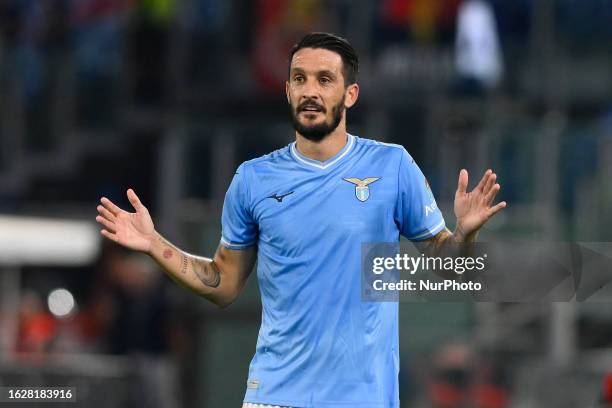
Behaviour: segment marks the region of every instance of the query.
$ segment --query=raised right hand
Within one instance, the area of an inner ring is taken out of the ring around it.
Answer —
[[[136,212],[131,213],[121,209],[105,197],[101,197],[101,205],[96,206],[99,214],[95,220],[105,228],[100,231],[103,236],[121,245],[131,249],[148,253],[155,235],[154,225],[151,217],[146,207],[140,201],[135,193],[132,189],[128,189],[127,196],[129,200]]]

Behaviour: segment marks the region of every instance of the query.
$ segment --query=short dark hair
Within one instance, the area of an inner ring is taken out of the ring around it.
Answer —
[[[358,71],[359,63],[357,54],[355,50],[347,40],[334,34],[323,32],[314,32],[306,35],[296,44],[291,49],[289,57],[289,71],[290,69],[292,60],[295,53],[301,49],[305,48],[324,49],[334,52],[340,55],[343,63],[343,73],[345,81],[345,86],[356,83]]]

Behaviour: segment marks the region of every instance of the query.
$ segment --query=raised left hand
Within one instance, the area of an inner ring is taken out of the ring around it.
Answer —
[[[491,169],[487,170],[479,183],[471,192],[467,192],[468,180],[468,170],[462,169],[459,174],[458,187],[455,195],[454,210],[457,220],[457,232],[459,240],[466,240],[475,235],[478,230],[491,218],[502,209],[506,207],[506,202],[504,201],[492,206],[493,201],[500,189],[500,185],[496,181],[496,175]]]

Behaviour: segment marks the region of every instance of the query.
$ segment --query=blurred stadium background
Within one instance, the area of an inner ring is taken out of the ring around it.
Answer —
[[[307,31],[331,31],[350,39],[361,57],[361,97],[348,119],[350,133],[404,145],[422,167],[450,224],[458,170],[465,166],[473,176],[492,166],[498,173],[509,208],[487,226],[481,238],[539,241],[608,241],[612,225],[612,3],[606,0],[180,0],[1,0],[0,5],[0,375],[0,385],[42,386],[71,385],[78,388],[79,407],[239,407],[260,321],[260,300],[254,275],[240,300],[223,312],[173,284],[146,259],[102,242],[94,222],[96,204],[102,194],[128,208],[124,190],[133,186],[153,214],[158,230],[187,251],[211,255],[219,241],[222,198],[238,163],[284,146],[293,140],[284,93],[288,48]],[[444,408],[603,407],[612,399],[612,350],[612,305],[604,303],[555,303],[507,304],[428,303],[401,305],[401,396],[403,406]]]

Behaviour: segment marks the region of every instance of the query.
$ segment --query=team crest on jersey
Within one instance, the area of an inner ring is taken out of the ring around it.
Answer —
[[[342,178],[346,181],[355,185],[355,194],[357,199],[362,202],[367,201],[370,195],[369,184],[379,181],[380,177],[370,177],[362,180],[357,178]]]

